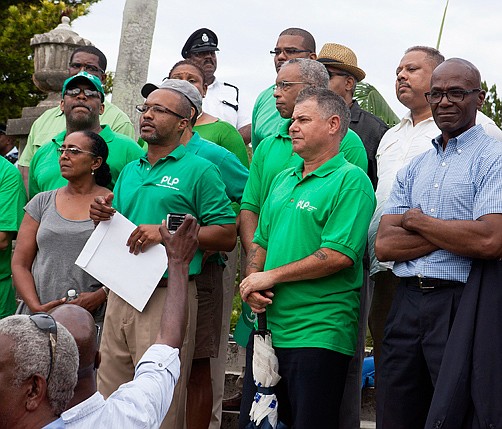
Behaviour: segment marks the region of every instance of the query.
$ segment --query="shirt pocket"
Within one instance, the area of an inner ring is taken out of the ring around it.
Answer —
[[[467,183],[451,182],[444,185],[444,190],[441,203],[442,213],[441,218],[447,220],[472,220],[473,216],[473,208],[475,193],[475,187],[473,183]]]

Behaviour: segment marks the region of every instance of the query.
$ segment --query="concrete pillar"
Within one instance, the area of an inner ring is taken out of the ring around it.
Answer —
[[[118,60],[113,86],[112,101],[129,116],[136,129],[136,135],[138,135],[138,125],[139,115],[135,110],[135,106],[143,101],[140,90],[147,80],[150,55],[158,5],[158,0],[127,0],[124,9],[121,37]]]

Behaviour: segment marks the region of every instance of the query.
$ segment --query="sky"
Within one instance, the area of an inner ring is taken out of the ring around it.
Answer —
[[[210,28],[218,35],[219,43],[217,78],[237,85],[241,90],[241,102],[246,100],[252,106],[257,95],[275,81],[276,74],[270,50],[274,48],[279,33],[289,27],[299,27],[310,31],[316,40],[318,53],[324,43],[338,43],[350,47],[357,55],[359,67],[366,72],[365,81],[376,86],[399,117],[407,111],[396,99],[394,90],[395,70],[405,50],[414,45],[436,46],[438,35],[446,0],[361,0],[354,2],[335,0],[244,1],[240,0],[194,0],[183,2],[159,0],[152,50],[149,62],[148,81],[158,83],[168,74],[172,65],[182,59],[180,51],[189,35],[198,28]],[[461,57],[469,60],[479,68],[483,79],[502,88],[502,7],[499,0],[450,0],[440,47],[440,51],[447,57]],[[119,48],[124,0],[102,0],[92,6],[88,15],[77,19],[72,24],[74,30],[103,51],[108,59],[108,70],[115,71]]]

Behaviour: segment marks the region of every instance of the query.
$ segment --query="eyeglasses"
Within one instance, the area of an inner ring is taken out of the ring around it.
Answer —
[[[92,74],[93,73],[105,73],[105,71],[98,67],[94,65],[89,64],[77,63],[73,62],[69,64],[69,68],[72,69],[81,70],[83,69],[88,72]]]
[[[100,92],[96,90],[86,89],[82,89],[78,87],[74,88],[68,89],[65,91],[65,95],[67,95],[71,97],[75,97],[79,95],[79,94],[83,92],[86,97],[97,97],[101,98],[101,94]]]
[[[171,114],[181,119],[189,119],[179,114],[164,106],[154,105],[148,105],[144,104],[142,105],[137,105],[136,107],[136,111],[142,114],[144,114],[151,110],[155,113]]]
[[[286,56],[288,57],[296,55],[300,53],[310,53],[313,51],[309,50],[302,50],[294,48],[283,48],[285,49],[278,48],[274,48],[276,49],[270,51],[270,54],[276,56],[280,55],[282,53]]]
[[[92,152],[83,150],[75,147],[60,147],[56,149],[59,154],[59,156],[62,156],[65,152],[67,156],[76,156],[80,154],[85,153],[89,154],[93,156],[98,156]]]
[[[48,375],[45,381],[49,382],[48,381],[52,372],[52,368],[54,367],[56,351],[57,339],[57,325],[53,317],[46,313],[40,313],[35,313],[29,317],[40,330],[49,334],[50,367]]]
[[[445,95],[446,95],[448,101],[454,103],[463,101],[466,95],[477,92],[481,91],[481,89],[476,89],[468,90],[458,89],[454,89],[446,91],[433,91],[424,93],[426,99],[429,104],[439,104],[442,100]]]
[[[286,91],[290,89],[292,85],[299,84],[311,85],[310,83],[306,82],[293,82],[285,81],[281,81],[277,83],[276,84],[274,88],[275,90]]]

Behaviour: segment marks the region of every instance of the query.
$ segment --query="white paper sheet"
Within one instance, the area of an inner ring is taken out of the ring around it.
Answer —
[[[143,310],[167,267],[167,256],[164,247],[159,244],[149,247],[146,252],[135,255],[129,252],[129,248],[126,243],[130,235],[136,226],[117,211],[110,221],[100,222],[85,245],[75,263],[106,286],[139,311]]]

